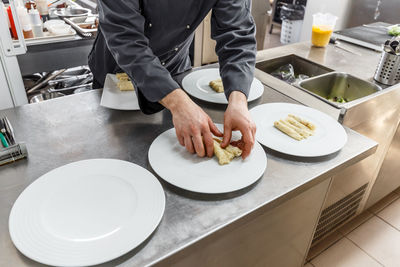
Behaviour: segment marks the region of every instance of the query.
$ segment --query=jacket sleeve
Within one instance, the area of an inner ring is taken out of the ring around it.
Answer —
[[[216,50],[219,60],[221,77],[223,81],[225,92],[227,99],[232,91],[241,91],[248,97],[251,84],[253,80],[256,55],[256,50],[255,27],[254,21],[250,11],[250,0],[218,0],[213,8],[211,20],[211,34],[213,39],[216,40]]]
[[[98,0],[100,28],[105,38],[107,46],[119,67],[128,74],[138,92],[139,103],[144,113],[152,113],[163,108],[158,102],[165,96],[174,90],[180,87],[173,79],[168,71],[154,54],[149,45],[149,39],[144,35],[145,19],[140,12],[139,0]],[[142,108],[147,106],[151,107],[148,112]],[[142,103],[147,101],[152,103]]]

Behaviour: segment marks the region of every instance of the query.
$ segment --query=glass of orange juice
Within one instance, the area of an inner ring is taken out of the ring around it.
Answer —
[[[333,15],[328,13],[325,14],[319,13],[313,15],[312,37],[312,44],[317,47],[324,47],[328,44],[337,20],[337,17]]]

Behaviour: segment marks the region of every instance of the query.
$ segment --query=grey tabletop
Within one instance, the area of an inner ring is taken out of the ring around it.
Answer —
[[[24,266],[41,265],[20,254],[10,240],[8,229],[8,217],[13,204],[21,192],[38,177],[55,168],[75,161],[93,158],[114,158],[132,162],[151,170],[147,158],[148,150],[153,140],[162,132],[173,127],[170,113],[165,111],[152,115],[145,115],[138,111],[121,111],[107,109],[99,106],[101,91],[96,90],[80,94],[6,110],[0,111],[0,116],[7,115],[14,127],[17,141],[26,141],[29,152],[29,158],[12,164],[0,167],[0,266]],[[194,195],[175,188],[161,181],[166,193],[166,207],[164,216],[158,228],[148,240],[138,248],[117,259],[107,263],[103,266],[138,266],[151,265],[227,225],[253,213],[270,209],[330,177],[337,171],[373,153],[377,144],[373,141],[347,128],[348,140],[346,146],[338,153],[327,158],[304,160],[286,157],[267,150],[268,166],[264,175],[254,186],[234,194],[215,196]],[[250,108],[262,103],[275,102],[295,102],[276,91],[265,86],[264,96],[250,104]],[[225,106],[197,101],[216,123],[222,123]]]

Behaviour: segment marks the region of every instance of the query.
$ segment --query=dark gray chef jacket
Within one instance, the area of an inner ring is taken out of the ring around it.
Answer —
[[[256,52],[255,25],[250,10],[251,0],[99,0],[99,28],[97,37],[89,57],[89,65],[94,75],[95,83],[102,88],[107,73],[126,72],[131,79],[136,89],[141,109],[144,113],[149,114],[160,111],[163,107],[158,102],[168,94],[181,86],[172,77],[190,69],[189,48],[194,36],[194,31],[212,8],[211,25],[211,36],[216,42],[216,52],[219,58],[220,70],[227,99],[232,91],[242,91],[247,97],[253,78]]]

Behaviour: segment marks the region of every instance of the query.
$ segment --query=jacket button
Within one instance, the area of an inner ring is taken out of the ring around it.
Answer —
[[[164,66],[165,64],[165,62],[160,63]]]
[[[185,28],[190,29],[190,25],[189,24],[185,26],[187,27]]]
[[[151,28],[152,27],[152,23],[150,23],[147,25]]]
[[[178,47],[177,47],[173,50],[178,51]]]

